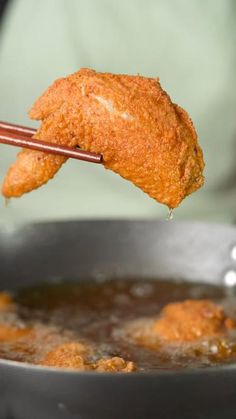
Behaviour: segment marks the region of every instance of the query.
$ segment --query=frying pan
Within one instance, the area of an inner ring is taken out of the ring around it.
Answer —
[[[8,289],[35,284],[44,281],[56,282],[65,279],[85,280],[89,278],[140,278],[182,279],[217,284],[221,284],[231,278],[236,267],[232,251],[236,243],[236,228],[232,226],[225,226],[196,223],[184,223],[149,221],[74,221],[37,224],[24,226],[2,227],[0,231],[0,289]],[[180,371],[160,371],[153,373],[115,374],[102,374],[65,371],[1,360],[0,365],[0,419],[7,419],[188,419],[236,419],[236,365],[200,369],[192,369]]]

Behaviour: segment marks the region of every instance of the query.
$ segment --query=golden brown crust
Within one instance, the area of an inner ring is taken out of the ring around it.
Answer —
[[[120,357],[112,357],[114,358],[102,359],[98,360],[94,365],[94,369],[98,372],[132,372],[136,371],[136,367],[134,363],[131,361],[127,361]]]
[[[43,120],[41,129],[36,133],[36,138],[72,146],[79,145],[82,149],[103,154],[104,166],[131,181],[154,199],[173,208],[177,206],[185,196],[202,186],[204,179],[202,174],[204,166],[202,152],[197,142],[197,136],[192,123],[186,112],[172,103],[169,97],[162,89],[158,80],[139,76],[117,75],[106,73],[100,73],[87,69],[82,69],[76,73],[63,79],[57,80],[35,103],[30,113],[30,118]],[[5,179],[2,191],[6,197],[19,196],[47,182],[58,170],[66,159],[28,150],[19,153],[17,161],[10,169]]]
[[[235,320],[227,318],[222,308],[208,300],[187,300],[183,302],[171,303],[163,308],[160,319],[155,322],[153,326],[153,331],[158,334],[161,339],[168,342],[188,342],[197,340],[205,337],[210,338],[218,336],[228,329],[236,328]]]
[[[90,370],[91,368],[87,360],[87,357],[89,350],[86,346],[80,343],[66,343],[57,347],[50,351],[40,363],[42,365],[63,368],[70,368],[84,370]]]

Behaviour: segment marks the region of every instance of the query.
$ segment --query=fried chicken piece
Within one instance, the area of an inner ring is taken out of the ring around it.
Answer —
[[[11,296],[6,292],[0,292],[0,310],[4,310],[9,308],[9,307],[14,305],[14,303]]]
[[[104,166],[119,174],[124,178],[131,181],[154,199],[173,208],[177,207],[184,197],[201,187],[204,181],[203,172],[204,165],[202,152],[197,142],[197,136],[192,123],[187,113],[177,105],[172,103],[169,97],[162,89],[158,80],[139,76],[117,75],[106,73],[98,73],[89,69],[83,69],[67,77],[57,80],[36,102],[29,113],[30,118],[43,121],[34,138],[74,147],[79,145],[82,149],[102,154]],[[30,150],[23,150],[18,155],[16,162],[10,168],[3,183],[2,192],[5,197],[18,197],[42,185],[54,176],[66,159],[61,157]]]
[[[28,327],[21,328],[15,327],[8,325],[0,324],[0,342],[5,342],[12,341],[29,336],[32,332],[32,328]]]
[[[194,341],[205,337],[210,338],[218,336],[228,330],[236,327],[236,323],[233,319],[226,317],[223,309],[212,302],[208,300],[187,300],[183,302],[171,303],[164,307],[161,313],[161,317],[154,323],[153,328],[154,333],[157,333],[161,339],[169,343],[188,342]]]
[[[84,371],[90,370],[93,368],[87,360],[87,357],[89,353],[89,348],[83,344],[79,343],[65,343],[55,348],[46,355],[44,359],[39,363],[42,365],[62,368],[77,369]]]
[[[112,357],[114,358],[102,359],[98,360],[94,365],[95,370],[99,372],[132,372],[136,370],[137,369],[133,361],[127,361],[120,357]]]
[[[136,368],[134,362],[126,361],[122,358],[118,357],[109,358],[105,359],[101,359],[94,363],[88,359],[91,354],[91,349],[85,345],[80,343],[75,343],[66,343],[55,348],[47,354],[44,358],[40,363],[41,365],[48,366],[63,368],[78,369],[84,371],[112,372],[133,372]]]

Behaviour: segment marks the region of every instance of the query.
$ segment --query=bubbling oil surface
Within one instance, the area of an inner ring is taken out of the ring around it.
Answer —
[[[210,299],[224,306],[226,313],[236,319],[236,297],[228,297],[224,288],[205,284],[151,280],[142,281],[136,280],[112,280],[101,282],[89,281],[85,280],[80,282],[68,282],[52,285],[48,284],[20,290],[14,295],[15,307],[8,310],[0,311],[0,325],[5,324],[22,328],[27,327],[33,330],[31,338],[22,338],[15,341],[0,341],[0,357],[2,358],[33,363],[39,363],[43,356],[54,347],[65,342],[84,342],[94,349],[95,357],[108,356],[119,356],[135,362],[139,370],[146,371],[165,369],[173,370],[187,368],[212,366],[218,364],[219,360],[213,356],[214,348],[214,342],[211,348],[206,346],[206,352],[192,351],[186,350],[186,346],[180,346],[164,351],[160,351],[141,346],[127,336],[125,331],[128,324],[138,320],[156,318],[165,304],[176,301],[182,301],[186,299]],[[236,359],[236,335],[232,332],[232,336],[228,337],[228,344],[233,348],[231,356],[219,361],[225,363],[234,363]]]

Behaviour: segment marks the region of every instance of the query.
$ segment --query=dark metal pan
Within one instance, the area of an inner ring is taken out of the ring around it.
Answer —
[[[90,221],[88,222],[64,222],[39,224],[17,227],[2,227],[0,231],[0,289],[11,289],[44,281],[56,281],[66,278],[78,280],[88,278],[154,278],[183,279],[220,284],[228,278],[227,272],[236,270],[236,263],[232,255],[232,249],[236,244],[236,227],[205,224],[146,221]],[[166,372],[125,374],[105,374],[69,372],[7,361],[0,361],[0,419],[170,419],[236,419],[236,366],[222,366],[215,368]]]

